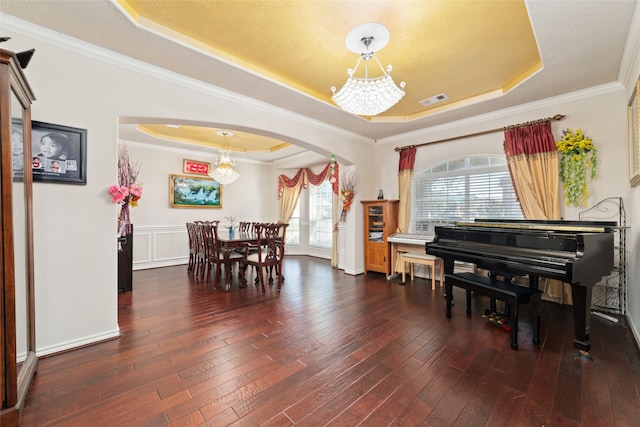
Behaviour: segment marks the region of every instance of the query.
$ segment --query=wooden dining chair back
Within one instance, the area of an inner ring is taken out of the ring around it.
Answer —
[[[196,244],[195,228],[195,224],[191,222],[187,222],[186,226],[188,237],[188,245],[189,251],[188,266],[187,271],[191,273],[193,272],[196,264],[196,253],[197,249]]]
[[[195,256],[194,267],[192,271],[195,277],[200,278],[198,279],[203,280],[206,269],[207,258],[206,253],[205,237],[204,235],[205,231],[204,229],[205,225],[200,222],[194,222],[193,227],[193,236],[195,243]]]
[[[256,268],[256,277],[255,282],[260,284],[263,293],[266,292],[265,283],[265,270],[268,269],[269,273],[269,283],[273,283],[273,272],[275,268],[278,284],[278,289],[281,289],[283,280],[282,269],[282,263],[284,255],[284,234],[288,224],[280,223],[260,223],[256,225],[257,242],[256,246],[260,249],[251,254],[252,246],[247,245],[245,248],[245,259],[241,262],[246,272],[246,266],[252,266]]]
[[[225,266],[224,254],[219,239],[217,225],[208,225],[205,232],[207,245],[207,263],[206,282],[209,283],[211,279],[211,270],[214,269],[214,281],[213,285],[215,289],[217,289],[219,279]],[[239,263],[245,259],[243,255],[230,250],[229,257],[229,263]]]
[[[204,223],[201,225],[201,229],[204,246],[205,262],[202,278],[206,283],[210,283],[211,270],[216,263],[218,257],[216,256],[215,237],[215,230],[217,230],[217,227],[207,223]]]

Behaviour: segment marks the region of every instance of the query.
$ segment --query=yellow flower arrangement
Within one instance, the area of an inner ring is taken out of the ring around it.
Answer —
[[[592,140],[584,135],[581,129],[577,129],[575,132],[571,129],[567,129],[563,131],[563,136],[560,140],[556,142],[556,148],[562,155],[560,162],[560,178],[563,183],[564,196],[566,205],[585,206],[589,194],[587,187],[587,176],[592,180],[596,177],[597,157],[597,151],[594,146]]]

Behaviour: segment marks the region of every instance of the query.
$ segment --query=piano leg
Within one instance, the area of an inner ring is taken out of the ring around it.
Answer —
[[[541,295],[537,294],[532,296],[530,302],[531,310],[531,314],[533,333],[533,343],[537,345],[540,344],[540,307]],[[538,290],[539,286],[539,276],[529,275],[529,288]]]
[[[577,349],[587,356],[590,349],[590,343],[589,338],[590,330],[590,326],[592,291],[592,285],[587,285],[573,284],[572,282],[571,286],[572,290],[573,306],[574,328],[575,333],[574,346]]]
[[[443,265],[442,267],[444,271],[444,275],[449,274],[454,274],[454,259],[450,257],[445,257],[443,260]],[[451,291],[452,287],[447,288],[446,283],[446,278],[445,280],[445,284],[444,297],[447,301],[448,307],[447,313],[447,317],[450,317],[450,306],[453,305],[453,296]]]
[[[445,281],[444,285],[445,289],[446,309],[446,318],[451,318],[451,309],[453,296],[452,291],[453,285],[448,281],[447,281],[445,277]],[[468,304],[468,311],[469,309],[469,301]]]
[[[443,265],[444,273],[447,274],[453,274],[454,272],[454,259],[450,257],[445,257],[443,260]]]

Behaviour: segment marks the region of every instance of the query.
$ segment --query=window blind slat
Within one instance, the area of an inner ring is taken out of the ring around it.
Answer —
[[[469,156],[454,159],[434,166],[421,173],[413,174],[412,189],[411,226],[413,230],[424,230],[426,222],[448,221],[472,220],[476,218],[491,218],[522,219],[522,213],[516,198],[504,157],[496,156]]]

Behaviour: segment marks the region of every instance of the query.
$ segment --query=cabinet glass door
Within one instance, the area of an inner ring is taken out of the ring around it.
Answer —
[[[25,360],[28,349],[27,277],[26,214],[25,186],[24,182],[25,156],[25,147],[23,138],[22,119],[23,108],[13,95],[11,99],[12,125],[11,140],[12,148],[12,199],[13,221],[14,261],[16,332],[16,355],[18,366]]]
[[[369,234],[368,238],[370,242],[384,242],[384,207],[381,205],[368,206],[368,226]]]

